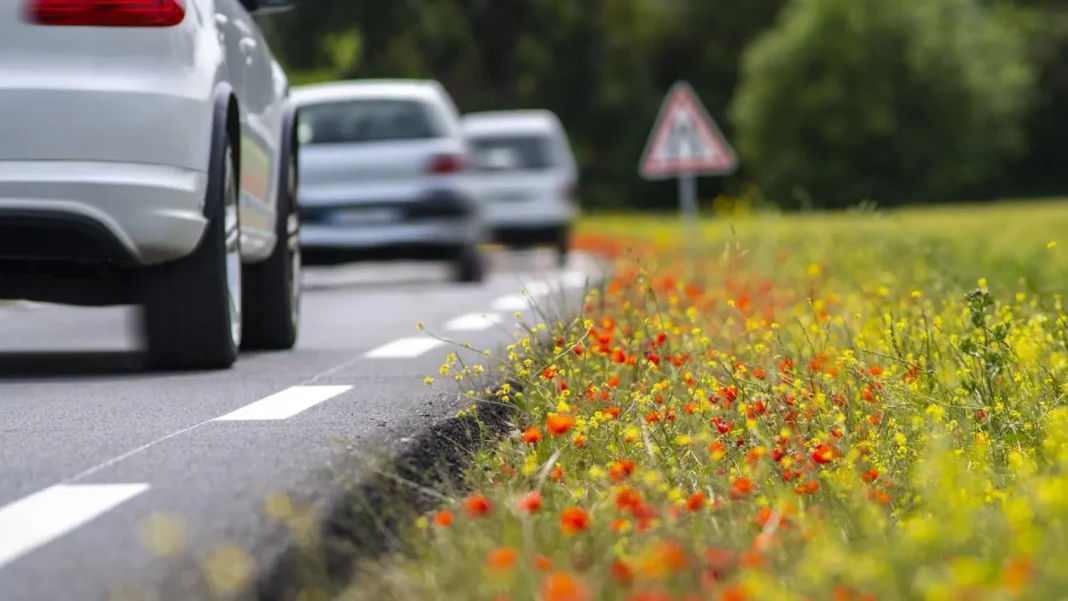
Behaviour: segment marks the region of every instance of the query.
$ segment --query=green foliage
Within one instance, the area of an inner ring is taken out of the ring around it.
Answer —
[[[1068,189],[1068,147],[1061,140],[1068,125],[1068,8],[1059,0],[419,0],[375,2],[364,0],[305,0],[296,10],[264,19],[265,30],[294,85],[341,78],[398,77],[432,78],[443,82],[463,112],[512,108],[547,108],[557,113],[565,124],[583,172],[584,207],[673,209],[677,202],[675,182],[645,183],[637,176],[637,163],[664,93],[678,78],[689,81],[743,156],[742,172],[730,178],[703,178],[698,182],[703,200],[760,183],[769,198],[787,207],[801,206],[808,197],[822,206],[852,205],[868,197],[883,204],[963,197],[1062,194]]]
[[[996,13],[970,0],[795,0],[784,12],[775,27],[750,47],[745,56],[742,82],[731,108],[740,153],[765,191],[782,204],[796,207],[813,198],[825,206],[842,206],[867,198],[891,204],[913,199],[944,199],[983,183],[1023,146],[1023,120],[1032,92],[1033,78],[1020,32]]]

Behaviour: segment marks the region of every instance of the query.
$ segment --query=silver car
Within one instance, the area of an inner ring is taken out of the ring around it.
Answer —
[[[289,84],[253,17],[290,7],[295,0],[189,0],[119,1],[0,0],[0,299],[22,299],[79,305],[141,304],[148,359],[155,366],[169,368],[229,368],[241,349],[289,349],[297,340],[300,302],[300,263],[294,195],[297,158],[294,112],[287,94]]]
[[[484,260],[479,246],[490,238],[481,203],[472,190],[468,168],[468,148],[461,133],[457,108],[441,85],[433,81],[378,81],[324,83],[295,89],[292,95],[298,106],[301,156],[298,197],[302,222],[301,245],[305,263],[327,264],[365,260],[412,260],[447,261],[453,265],[455,281],[476,282],[484,278]]]

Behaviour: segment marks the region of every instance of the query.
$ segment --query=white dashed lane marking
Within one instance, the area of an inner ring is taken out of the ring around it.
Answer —
[[[320,385],[310,386],[293,386],[227,414],[215,419],[214,421],[242,421],[283,420],[298,414],[318,404],[350,390],[353,386],[343,385],[334,386]]]
[[[148,484],[116,484],[104,485],[76,484],[53,486],[0,508],[0,568],[39,547],[60,537],[149,489]]]
[[[498,324],[502,321],[501,315],[494,313],[473,313],[458,317],[450,321],[445,324],[445,330],[452,331],[465,332],[486,330]]]
[[[428,336],[420,337],[403,338],[392,342],[368,352],[364,357],[373,358],[413,358],[440,346],[445,344],[445,342]]]
[[[499,298],[494,301],[491,306],[495,311],[521,311],[527,309],[530,305],[532,301],[531,297],[515,294],[517,295],[510,295]]]

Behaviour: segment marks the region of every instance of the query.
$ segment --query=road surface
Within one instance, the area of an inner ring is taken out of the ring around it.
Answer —
[[[243,355],[231,371],[199,373],[152,374],[141,367],[128,309],[89,309],[23,304],[0,308],[0,601],[67,601],[142,598],[168,598],[178,570],[204,570],[213,563],[241,566],[241,548],[254,563],[263,541],[265,501],[278,493],[297,494],[325,486],[341,455],[370,453],[468,405],[453,385],[427,387],[423,378],[437,375],[445,355],[457,349],[416,329],[422,321],[427,331],[481,349],[498,349],[513,338],[518,310],[528,324],[537,320],[521,289],[574,317],[585,282],[597,280],[598,267],[589,257],[575,256],[565,270],[556,268],[550,256],[495,254],[490,278],[480,286],[451,285],[433,265],[374,265],[306,271],[301,338],[294,352]],[[227,575],[211,576],[225,586]]]

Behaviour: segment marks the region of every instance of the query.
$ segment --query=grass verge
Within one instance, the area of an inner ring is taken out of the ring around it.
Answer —
[[[1068,229],[1068,208],[1047,203],[790,218],[760,216],[706,222],[701,254],[685,253],[677,223],[619,216],[584,223],[583,247],[617,255],[614,279],[586,302],[584,327],[551,331],[552,351],[521,341],[511,348],[509,371],[523,387],[504,398],[515,406],[516,428],[495,449],[479,451],[465,474],[466,487],[401,530],[405,552],[365,563],[342,599],[607,600],[650,601],[713,599],[1060,599],[1068,578],[1060,563],[1068,556],[1068,320],[1060,294],[1068,272],[1056,238]]]

